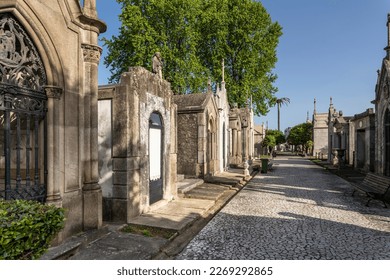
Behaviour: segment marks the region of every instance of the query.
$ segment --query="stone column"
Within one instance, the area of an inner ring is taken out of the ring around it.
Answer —
[[[232,131],[232,163],[235,164],[236,164],[237,150],[237,143],[238,135],[237,135],[238,133],[236,128],[233,128]]]
[[[48,166],[47,183],[47,203],[61,207],[62,205],[61,189],[64,181],[60,176],[64,170],[64,163],[63,154],[61,150],[63,146],[60,141],[60,131],[61,123],[60,119],[61,110],[59,109],[61,105],[61,99],[63,91],[61,88],[55,87],[45,87],[45,93],[48,98],[47,105],[47,113],[46,117],[47,125],[47,162]],[[57,172],[59,168],[61,172]]]
[[[206,174],[207,156],[206,152],[207,150],[207,141],[208,133],[206,123],[206,117],[204,113],[198,113],[198,157],[197,166],[198,164],[197,173],[197,177],[202,177]]]
[[[84,94],[83,98],[84,116],[84,123],[83,127],[84,131],[83,148],[83,177],[84,179],[83,192],[84,212],[83,210],[84,220],[84,229],[98,228],[102,226],[102,192],[99,184],[98,163],[98,64],[100,60],[101,50],[99,46],[91,44],[82,44],[81,48],[82,48],[84,60]]]

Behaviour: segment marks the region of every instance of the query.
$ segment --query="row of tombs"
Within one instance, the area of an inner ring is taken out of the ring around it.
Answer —
[[[245,159],[251,160],[253,156],[253,112],[247,108],[230,108],[227,99],[225,85],[223,81],[214,94],[210,89],[205,93],[181,95],[174,95],[168,82],[160,78],[158,74],[153,73],[141,67],[131,67],[128,72],[122,74],[119,84],[99,86],[99,166],[100,184],[102,188],[104,220],[129,222],[131,218],[149,211],[151,205],[160,201],[169,201],[177,196],[176,182],[178,173],[187,178],[206,178],[227,170],[229,166],[241,167]]]
[[[342,111],[337,111],[333,103],[333,98],[330,98],[330,102],[328,112],[324,113],[318,113],[316,109],[316,100],[314,100],[313,125],[313,155],[320,159],[326,159],[338,168],[347,164],[365,173],[372,172],[389,177],[390,175],[390,89],[389,85],[390,81],[390,14],[388,14],[386,23],[387,27],[387,46],[385,47],[386,55],[382,60],[380,70],[377,71],[377,81],[375,87],[375,94],[374,98],[371,102],[375,108],[369,108],[365,111],[351,116],[344,115]],[[348,106],[351,104],[343,104],[343,106]]]
[[[102,227],[103,220],[129,222],[131,218],[148,211],[160,201],[169,201],[177,196],[177,173],[189,177],[204,178],[224,171],[229,165],[242,166],[244,157],[250,159],[253,152],[253,112],[247,108],[229,107],[224,82],[213,92],[179,96],[174,95],[168,82],[162,79],[160,72],[153,73],[137,66],[122,74],[119,84],[98,87],[98,69],[102,51],[97,37],[108,28],[97,16],[96,0],[64,0],[60,1],[20,0],[0,1],[0,145],[3,152],[0,156],[0,200],[23,199],[36,200],[67,209],[65,227],[58,237],[59,242],[72,235],[83,231]]]

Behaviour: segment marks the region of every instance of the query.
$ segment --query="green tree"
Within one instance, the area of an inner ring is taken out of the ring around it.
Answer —
[[[276,145],[276,139],[274,135],[270,134],[266,134],[266,135],[263,140],[262,145],[263,147],[267,147],[268,152],[270,153]]]
[[[211,72],[215,80],[219,80],[221,76],[221,59],[225,59],[226,67],[226,73],[225,77],[229,95],[229,101],[243,107],[250,99],[256,115],[267,113],[270,106],[275,105],[276,99],[274,95],[278,89],[273,85],[277,77],[272,71],[277,60],[276,53],[276,48],[282,33],[280,25],[272,22],[270,16],[260,2],[251,0],[203,0],[204,13],[200,30],[202,39],[199,50],[201,60]]]
[[[281,131],[277,130],[267,130],[266,133],[266,135],[270,135],[274,136],[275,140],[275,145],[277,145],[282,144],[286,142],[286,139],[284,135]]]
[[[312,139],[313,127],[311,123],[302,123],[292,128],[287,139],[288,143],[292,145],[301,145],[306,152],[309,147],[310,147]]]
[[[117,82],[122,74],[131,66],[141,66],[150,69],[153,53],[160,52],[164,60],[163,69],[164,78],[171,82],[175,93],[185,93],[189,91],[200,92],[206,85],[209,72],[200,62],[197,52],[199,37],[199,33],[195,27],[201,12],[201,0],[117,0],[122,6],[122,12],[120,16],[121,26],[118,36],[114,36],[110,39],[103,38],[104,43],[107,47],[108,54],[103,62],[110,67],[111,75],[110,82]]]
[[[282,33],[280,25],[273,22],[265,9],[260,2],[252,0],[117,0],[122,6],[122,12],[120,18],[122,25],[118,36],[103,40],[108,49],[108,54],[104,62],[109,67],[112,74],[110,81],[117,82],[121,73],[126,71],[131,66],[141,66],[151,69],[151,56],[159,50],[164,60],[163,71],[165,79],[171,82],[173,89],[176,93],[195,93],[204,90],[207,86],[207,81],[209,77],[213,80],[220,80],[222,75],[221,60],[225,59],[226,67],[225,83],[228,89],[230,103],[236,103],[241,107],[247,104],[251,99],[255,114],[266,114],[271,106],[275,105],[276,99],[274,95],[278,89],[273,85],[277,77],[272,71],[277,60],[276,53],[276,48]]]

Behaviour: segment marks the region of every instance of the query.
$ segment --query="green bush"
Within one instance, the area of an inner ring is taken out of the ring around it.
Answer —
[[[0,259],[15,260],[19,260],[38,259],[48,248],[52,240],[56,235],[64,226],[64,209],[50,205],[46,205],[33,201],[18,200],[4,201],[0,201]]]

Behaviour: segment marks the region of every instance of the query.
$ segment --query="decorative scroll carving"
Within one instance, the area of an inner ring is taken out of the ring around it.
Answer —
[[[44,89],[47,97],[50,98],[57,99],[61,99],[62,94],[63,92],[62,88],[56,87],[45,87]]]
[[[45,71],[40,57],[32,41],[22,27],[11,14],[6,13],[4,14],[0,14],[0,82],[37,91],[42,91],[43,86],[47,83]]]
[[[87,62],[99,64],[102,51],[102,50],[99,46],[86,44],[82,44],[82,46],[81,46],[83,50],[84,61]]]
[[[46,110],[46,103],[47,97],[42,92],[21,88],[14,86],[0,83],[0,111],[8,110],[22,112],[32,112],[45,115]]]

